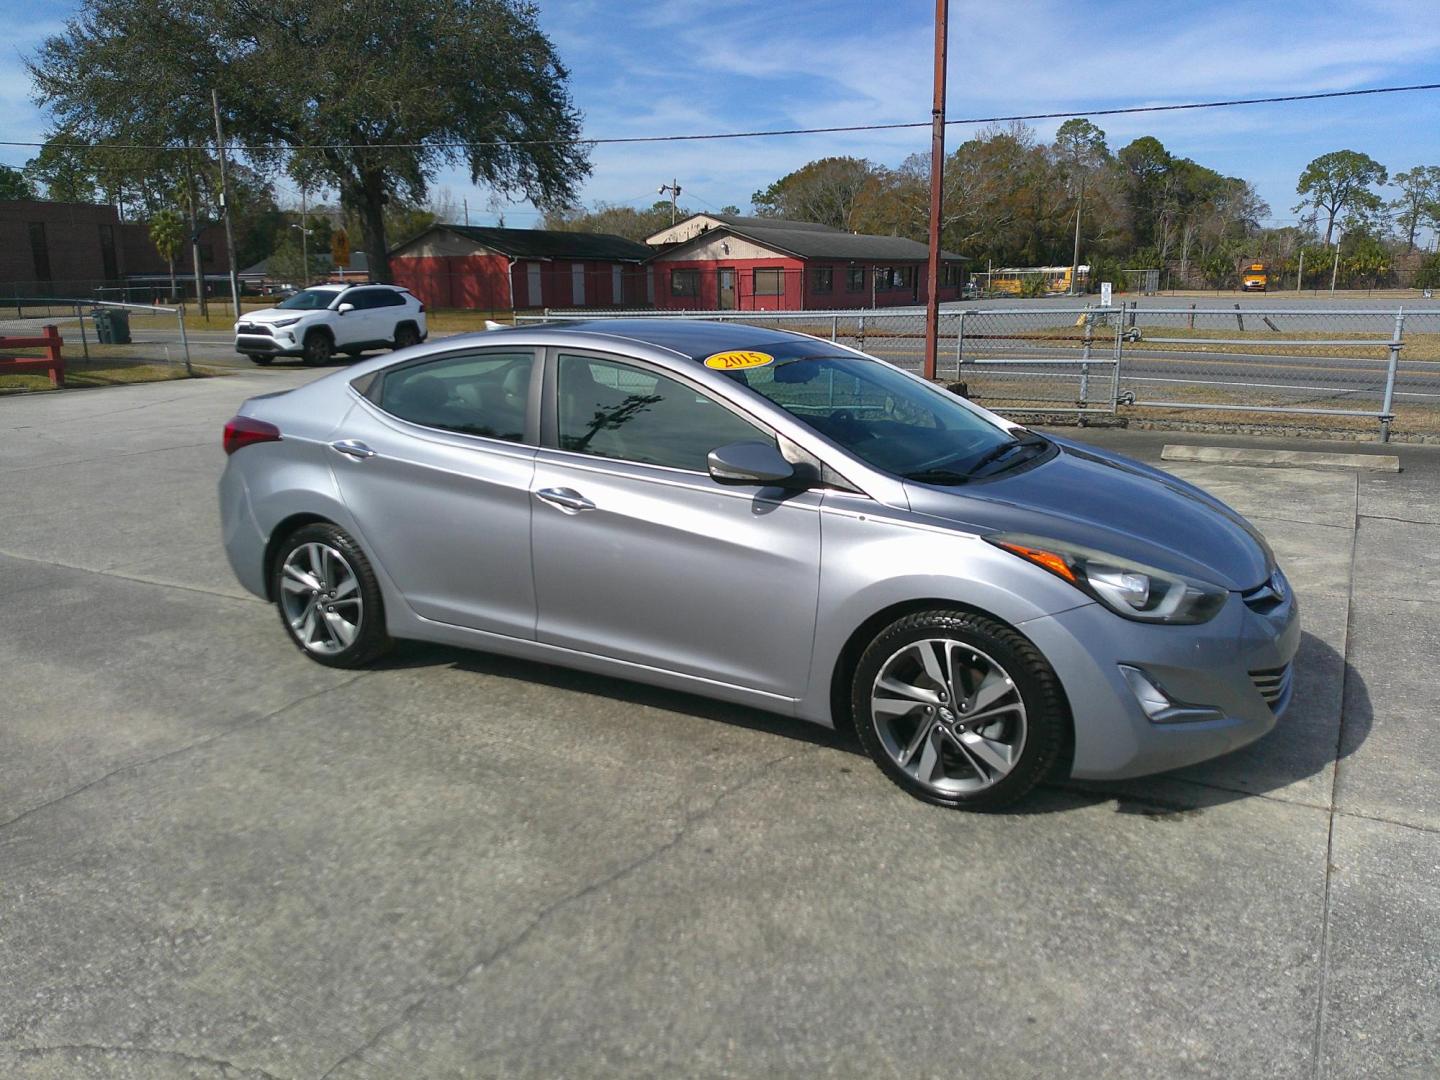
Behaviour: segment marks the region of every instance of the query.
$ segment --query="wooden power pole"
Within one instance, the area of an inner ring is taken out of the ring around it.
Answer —
[[[215,152],[220,155],[220,213],[225,219],[225,250],[230,266],[230,303],[235,307],[235,318],[240,318],[240,271],[235,261],[235,223],[231,220],[230,207],[230,182],[225,169],[225,134],[220,128],[220,95],[211,89],[209,102],[215,111]]]
[[[947,46],[948,40],[948,0],[937,0],[935,22],[935,58],[932,115],[931,185],[927,279],[927,299],[923,374],[928,379],[935,379],[937,367],[940,271],[941,259],[940,241],[943,204],[943,190]]]

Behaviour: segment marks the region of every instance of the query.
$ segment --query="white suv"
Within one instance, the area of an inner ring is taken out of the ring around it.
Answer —
[[[298,292],[275,307],[247,313],[235,325],[235,349],[260,365],[269,365],[276,356],[299,356],[306,365],[323,365],[338,351],[353,357],[368,349],[409,347],[425,340],[428,334],[424,304],[402,287],[387,285],[335,285],[317,285]]]

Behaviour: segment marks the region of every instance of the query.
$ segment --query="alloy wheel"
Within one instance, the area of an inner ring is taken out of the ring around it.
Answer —
[[[281,609],[292,632],[305,650],[322,655],[334,655],[350,647],[359,635],[364,609],[359,580],[352,566],[338,549],[326,543],[308,542],[295,547],[284,560],[280,576]]]
[[[957,639],[931,638],[909,643],[891,655],[881,667],[871,689],[871,721],[886,753],[905,774],[927,789],[944,796],[971,794],[988,788],[1007,777],[1021,758],[1028,730],[1025,704],[1010,674],[989,655]]]

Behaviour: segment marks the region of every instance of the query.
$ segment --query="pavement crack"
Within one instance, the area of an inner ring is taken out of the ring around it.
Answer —
[[[11,1051],[19,1056],[37,1057],[51,1054],[81,1052],[116,1055],[133,1055],[164,1058],[193,1065],[203,1065],[221,1070],[228,1076],[233,1069],[243,1077],[253,1077],[259,1080],[282,1080],[276,1075],[258,1067],[244,1066],[226,1060],[176,1051],[145,1047],[113,1046],[85,1043],[69,1043],[32,1047],[18,1047]]]
[[[1440,524],[1440,522],[1419,520],[1386,515],[1366,514],[1357,514],[1357,520],[1374,520],[1395,522],[1434,527]]]
[[[1337,796],[1342,756],[1345,744],[1346,696],[1348,685],[1349,660],[1353,640],[1355,607],[1355,574],[1358,557],[1360,522],[1360,486],[1357,474],[1354,493],[1354,529],[1352,533],[1344,637],[1340,686],[1340,712],[1337,730],[1330,796],[1326,840],[1316,1013],[1313,1036],[1312,1077],[1318,1080],[1325,1075],[1324,1041],[1326,1033],[1332,894],[1334,863],[1333,864]]]
[[[245,604],[266,603],[257,597],[249,595],[242,596],[196,586],[158,580],[153,578],[121,573],[113,569],[97,569],[40,558],[0,549],[0,557],[61,569],[109,577],[130,582],[190,592],[210,597],[216,597]],[[56,582],[41,583],[53,586]]]
[[[270,712],[248,720],[239,720],[209,736],[143,760],[126,763],[80,786],[25,810],[0,824],[1,832],[32,816],[100,785],[122,773],[137,772],[150,766],[212,744],[236,732],[252,728],[271,720],[296,707],[315,698],[351,685],[372,672],[362,671],[351,678],[331,686],[319,689],[303,695]]]
[[[824,749],[824,745],[811,745],[773,759],[756,768],[743,779],[722,791],[703,808],[684,815],[675,832],[668,840],[606,875],[560,898],[541,909],[519,933],[484,956],[469,963],[459,975],[423,993],[393,1020],[383,1025],[370,1037],[340,1058],[321,1075],[320,1080],[327,1080],[343,1066],[360,1058],[388,1035],[398,1030],[438,996],[453,991],[476,973],[497,962],[523,945],[535,932],[560,911],[593,896],[661,859],[682,844],[695,826],[715,814],[724,803],[780,766],[803,755]]]

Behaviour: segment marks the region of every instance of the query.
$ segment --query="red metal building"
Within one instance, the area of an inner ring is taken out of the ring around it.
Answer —
[[[662,248],[652,258],[655,307],[691,310],[790,310],[864,308],[925,304],[927,246],[902,237],[856,234],[818,224],[712,214],[685,240]],[[942,252],[941,300],[958,299],[963,283],[963,257]],[[664,239],[671,229],[650,239]]]
[[[391,250],[391,271],[395,283],[404,286],[431,307],[483,309],[605,307],[638,307],[650,304],[644,264],[654,249],[616,235],[591,233],[445,225],[434,225],[418,236]]]

